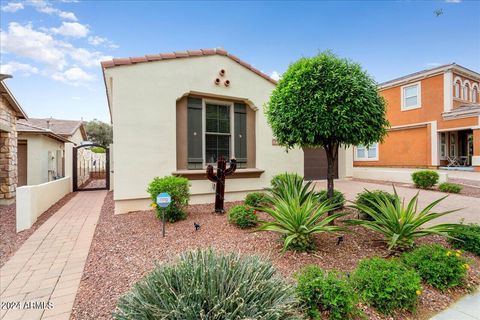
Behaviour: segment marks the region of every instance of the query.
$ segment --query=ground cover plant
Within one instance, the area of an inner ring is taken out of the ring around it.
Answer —
[[[421,280],[420,276],[414,269],[407,266],[396,259],[384,259],[376,257],[377,258],[366,259],[362,260],[352,275],[352,280],[356,289],[359,293],[362,299],[373,306],[379,311],[386,314],[391,314],[393,311],[402,309],[412,311],[415,309],[418,300],[418,296],[422,293]]]
[[[412,173],[411,176],[414,183],[417,188],[426,189],[432,188],[438,182],[439,178],[439,176],[437,172],[432,170],[421,170]]]
[[[448,234],[452,237],[448,239],[448,240],[453,247],[456,248],[465,250],[480,256],[480,224],[461,224]]]
[[[228,216],[229,222],[243,229],[249,228],[257,225],[258,221],[258,217],[255,212],[255,211],[252,207],[245,205],[239,205],[232,208],[228,211]]]
[[[187,215],[185,208],[188,204],[190,198],[189,183],[187,178],[172,176],[167,176],[163,177],[155,177],[148,187],[147,191],[150,195],[152,202],[152,206],[155,210],[158,219],[162,217],[162,209],[157,206],[156,201],[157,195],[163,192],[168,192],[172,199],[172,201],[165,211],[165,219],[170,222],[174,222],[180,220],[185,219]]]
[[[310,265],[301,270],[296,276],[297,282],[296,290],[299,300],[307,308],[307,314],[310,318],[317,319],[321,319],[320,311],[327,310],[329,313],[329,318],[336,320],[349,319],[361,315],[361,311],[357,307],[358,301],[358,297],[351,283],[345,274],[333,271],[327,272],[315,265]]]
[[[271,263],[256,257],[241,256],[232,253],[228,254],[216,253],[211,250],[199,250],[183,254],[175,265],[159,265],[141,281],[134,285],[133,289],[119,300],[118,309],[114,316],[115,319],[129,320],[156,319],[210,319],[214,320],[226,319],[227,314],[229,319],[291,319],[290,314],[294,309],[295,301],[292,287],[285,281],[277,275],[275,270]]]
[[[456,210],[441,212],[432,212],[433,208],[440,202],[447,197],[444,197],[434,201],[421,210],[417,210],[418,200],[418,193],[412,198],[406,206],[402,203],[395,190],[396,200],[392,203],[386,198],[380,195],[372,194],[370,199],[366,199],[369,205],[355,203],[353,207],[368,214],[373,220],[351,219],[346,222],[352,225],[360,225],[382,234],[390,250],[405,250],[411,248],[414,244],[415,239],[423,237],[431,234],[435,234],[449,237],[448,233],[456,228],[458,224],[440,224],[425,226],[426,222],[431,222],[438,218],[456,211]]]
[[[443,192],[452,193],[459,193],[461,192],[463,188],[461,185],[452,183],[444,182],[439,185],[439,190]]]
[[[355,203],[358,204],[370,207],[372,209],[378,211],[372,204],[372,202],[376,202],[376,199],[381,198],[390,202],[394,205],[395,199],[395,194],[380,190],[374,190],[370,191],[366,190],[366,191],[360,193],[356,196]],[[361,218],[367,220],[372,220],[368,213],[362,210],[359,210],[361,214]]]
[[[467,259],[463,258],[460,250],[451,250],[436,244],[424,245],[417,248],[411,252],[404,253],[402,256],[402,261],[407,265],[415,269],[424,281],[433,286],[442,290],[452,287],[463,285],[465,280],[467,269],[469,266]]]

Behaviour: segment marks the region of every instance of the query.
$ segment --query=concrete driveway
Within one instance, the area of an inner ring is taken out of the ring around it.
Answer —
[[[480,198],[469,197],[460,195],[451,194],[434,208],[434,212],[440,212],[457,209],[462,209],[457,212],[438,218],[434,223],[457,223],[464,219],[465,223],[480,223]],[[344,193],[347,200],[353,201],[358,193],[363,192],[365,189],[370,190],[381,190],[393,192],[393,187],[387,185],[363,182],[345,179],[345,180],[335,180],[335,189]],[[446,195],[446,194],[434,191],[420,190],[411,188],[397,187],[397,194],[408,201],[418,192],[420,192],[419,201],[418,203],[420,210],[432,202]],[[326,189],[326,181],[316,181],[316,189],[321,190]]]

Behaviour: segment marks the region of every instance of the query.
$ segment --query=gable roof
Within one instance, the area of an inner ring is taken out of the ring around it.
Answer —
[[[87,140],[86,133],[85,129],[83,125],[83,121],[79,120],[66,120],[50,118],[29,118],[28,122],[29,125],[34,127],[39,128],[50,131],[57,135],[63,136],[67,138],[75,134],[76,131],[80,129],[84,140]],[[27,123],[27,122],[22,122],[23,124]]]
[[[55,133],[51,130],[36,126],[26,120],[21,119],[17,123],[17,133],[21,133],[42,134],[51,138],[57,140],[61,142],[69,142],[68,138],[64,136]]]
[[[4,74],[0,74],[0,94],[5,97],[13,109],[16,113],[17,117],[23,119],[28,119],[27,115],[13,95],[9,89],[4,81],[5,79],[10,78],[12,77]]]

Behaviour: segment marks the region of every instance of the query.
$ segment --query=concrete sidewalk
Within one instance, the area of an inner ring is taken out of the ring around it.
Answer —
[[[451,194],[435,207],[433,211],[440,212],[457,209],[461,209],[460,211],[438,218],[434,223],[457,223],[464,219],[465,223],[480,223],[480,198],[469,197],[455,194]],[[371,191],[374,190],[381,190],[393,192],[393,187],[388,185],[379,184],[349,180],[335,180],[335,189],[339,190],[345,194],[347,200],[353,201],[358,193],[362,192],[366,189]],[[448,194],[435,191],[421,190],[411,188],[399,187],[395,187],[400,197],[410,200],[417,192],[420,192],[418,204],[420,210],[435,200]],[[326,189],[326,181],[316,181],[316,189]]]
[[[82,274],[101,209],[107,191],[90,191],[79,193],[74,197],[32,234],[14,255],[0,270],[0,297],[2,302],[1,319],[26,319],[30,320],[43,319],[69,319]]]
[[[480,320],[480,288],[474,293],[466,296],[462,298],[454,304],[447,309],[443,311],[430,319],[433,320]]]

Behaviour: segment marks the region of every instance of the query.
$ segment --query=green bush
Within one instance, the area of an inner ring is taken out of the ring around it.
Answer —
[[[459,193],[462,191],[463,187],[460,185],[452,183],[444,182],[439,185],[439,190],[443,192],[452,193]]]
[[[442,290],[452,287],[463,285],[466,273],[467,260],[461,257],[461,251],[452,251],[434,243],[433,245],[424,245],[419,247],[411,252],[405,253],[402,256],[402,261],[407,265],[415,269],[424,281],[433,286]]]
[[[248,193],[245,199],[244,203],[249,206],[256,207],[264,206],[268,204],[268,202],[266,198],[267,196],[265,193],[261,192],[254,192],[252,193]]]
[[[329,232],[344,231],[346,228],[331,225],[336,218],[346,215],[343,213],[339,213],[328,216],[327,213],[334,209],[334,205],[329,205],[325,202],[319,202],[317,193],[313,191],[313,187],[309,181],[305,184],[299,182],[293,175],[288,175],[285,181],[279,182],[277,189],[273,190],[268,197],[268,201],[273,206],[258,208],[273,218],[273,221],[262,221],[258,231],[273,231],[282,234],[284,238],[284,250],[289,249],[300,251],[312,250],[314,246],[312,235],[316,233]]]
[[[156,201],[157,195],[163,192],[168,192],[172,199],[171,204],[167,207],[165,215],[166,221],[173,222],[187,218],[186,217],[185,206],[187,207],[190,196],[188,179],[182,177],[170,176],[163,177],[155,177],[153,181],[149,185],[147,191],[150,195],[153,202],[152,205],[156,210],[157,217],[162,218],[162,209],[156,206]]]
[[[374,194],[369,195],[374,199],[369,206],[357,203],[353,207],[368,214],[372,220],[352,219],[344,222],[353,225],[361,225],[376,232],[381,233],[384,237],[390,250],[403,250],[411,248],[414,244],[415,239],[432,234],[443,235],[448,237],[448,233],[458,226],[457,224],[433,224],[432,221],[438,218],[456,211],[432,212],[433,208],[440,202],[446,198],[444,197],[439,199],[429,204],[421,211],[417,212],[419,192],[412,198],[406,206],[402,203],[395,189],[395,200],[393,204],[387,198]],[[426,222],[431,225],[425,226]]]
[[[228,212],[228,216],[229,222],[243,229],[255,226],[258,222],[258,218],[256,214],[254,209],[248,206],[244,205],[239,205],[231,208]]]
[[[173,320],[194,319],[292,319],[289,316],[294,309],[295,301],[293,288],[285,281],[276,275],[276,271],[271,263],[256,257],[241,257],[235,253],[225,254],[217,254],[209,250],[203,251],[199,250],[181,255],[179,262],[173,265],[159,265],[143,279],[134,285],[130,292],[119,299],[117,310],[114,315],[115,319],[132,320],[169,319]]]
[[[333,209],[342,209],[344,206],[346,201],[343,193],[339,191],[335,190],[334,191],[333,198],[330,203],[334,204],[335,208]],[[321,203],[328,200],[327,190],[323,190],[318,193],[318,199]]]
[[[274,176],[271,180],[271,187],[274,191],[277,188],[280,183],[285,182],[288,178],[293,179],[298,183],[303,183],[303,177],[295,173],[290,173],[284,172],[286,173],[279,174]]]
[[[428,189],[432,187],[437,183],[439,179],[439,175],[436,171],[428,170],[421,170],[412,173],[411,176],[414,183],[417,188]]]
[[[467,251],[471,252],[479,256],[480,256],[480,224],[466,224],[468,225],[461,224],[456,228],[449,233],[450,237],[448,240],[453,247]]]
[[[340,320],[345,319],[350,319],[357,315],[361,314],[360,310],[355,306],[358,304],[358,297],[349,281],[344,274],[333,272],[325,272],[317,266],[313,265],[305,267],[296,277],[298,282],[296,289],[297,295],[299,299],[308,309],[308,314],[311,318],[320,319],[319,311],[328,310],[330,315],[330,319]]]
[[[355,287],[363,300],[373,306],[379,311],[385,314],[389,314],[398,309],[413,310],[416,306],[418,297],[421,293],[421,279],[418,273],[413,269],[405,265],[396,259],[392,259],[388,260],[376,257],[377,258],[365,259],[361,261],[351,277]]]
[[[95,153],[106,153],[106,149],[102,147],[96,146],[92,146],[90,150]]]
[[[384,191],[380,190],[376,190],[370,191],[367,190],[363,192],[358,194],[354,203],[369,207],[376,211],[376,212],[380,213],[378,209],[376,209],[375,204],[378,203],[377,199],[381,198],[386,200],[394,205],[396,199],[394,194]],[[368,220],[373,220],[373,218],[369,216],[367,212],[361,210],[362,218]]]

